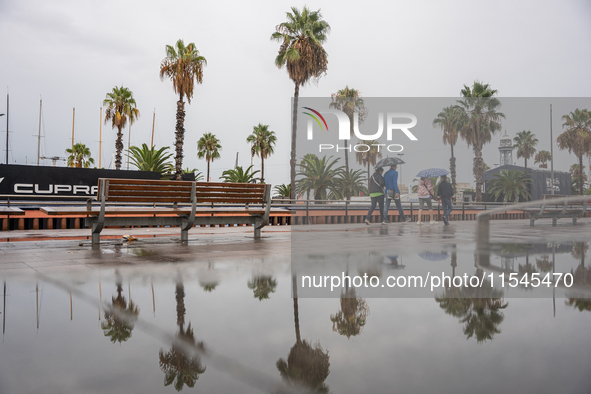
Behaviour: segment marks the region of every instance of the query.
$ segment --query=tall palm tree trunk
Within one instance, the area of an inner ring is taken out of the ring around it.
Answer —
[[[290,199],[295,200],[296,193],[295,195],[296,186],[295,182],[296,174],[296,149],[297,127],[297,110],[299,94],[299,83],[295,82],[294,100],[292,116],[292,126],[291,147],[290,170],[290,180],[291,194]]]
[[[294,320],[296,337],[296,341],[298,344],[301,343],[301,339],[299,323],[299,311],[298,307],[297,286],[297,280],[295,275],[292,275],[292,284],[293,294],[294,316]]]
[[[118,127],[117,137],[116,142],[116,148],[115,165],[115,169],[119,171],[122,163],[121,156],[123,148],[123,136],[122,132],[121,127]]]
[[[351,196],[351,194],[349,188],[350,187],[349,178],[350,174],[349,173],[349,164],[348,153],[349,153],[347,148],[348,144],[347,140],[344,140],[345,150],[344,155],[345,153],[345,157],[346,183],[345,194],[346,200],[350,200]]]
[[[175,133],[175,149],[176,153],[175,160],[175,168],[176,180],[182,180],[182,162],[183,156],[184,128],[184,117],[185,119],[184,103],[182,95],[180,95],[180,99],[177,103],[176,126]]]
[[[579,157],[579,175],[580,191],[580,195],[584,195],[584,181],[583,177],[584,173],[583,162],[583,155],[582,155],[580,156]]]
[[[210,180],[210,161],[211,160],[207,159],[207,177],[206,182],[209,182]]]
[[[454,155],[453,145],[451,145],[451,152],[450,165],[450,169],[452,181],[452,189],[455,196],[456,188],[456,159]]]
[[[370,164],[369,159],[368,157],[368,168],[367,172],[368,176],[368,192],[369,194],[370,182],[370,166],[371,162]]]
[[[476,189],[475,194],[476,202],[482,202],[482,192],[484,163],[482,157],[482,147],[478,145],[474,147],[474,152],[475,154],[473,171],[476,181]]]
[[[261,183],[265,182],[264,181],[264,156],[261,156]]]

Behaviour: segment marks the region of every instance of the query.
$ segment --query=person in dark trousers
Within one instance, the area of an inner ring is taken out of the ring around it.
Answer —
[[[437,194],[441,199],[443,211],[443,220],[445,225],[448,226],[449,224],[449,216],[453,208],[452,205],[453,188],[447,181],[446,176],[441,176],[441,181],[439,185]]]
[[[397,165],[392,165],[390,169],[386,172],[384,176],[386,188],[386,197],[384,213],[383,215],[384,219],[383,223],[385,224],[388,223],[388,213],[391,201],[394,200],[400,216],[400,221],[405,222],[410,221],[410,219],[407,219],[405,215],[401,205],[400,194],[399,189],[397,184],[398,178]]]
[[[377,204],[379,206],[380,218],[380,222],[383,222],[384,205],[385,183],[384,179],[382,175],[383,171],[383,168],[379,167],[375,168],[374,172],[369,181],[369,191],[371,199],[371,206],[365,219],[365,223],[369,225],[371,216],[375,209]]]

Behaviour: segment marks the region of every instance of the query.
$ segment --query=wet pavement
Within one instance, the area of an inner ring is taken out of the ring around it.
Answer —
[[[0,295],[2,299],[2,342],[0,346],[0,393],[172,393],[177,392],[228,393],[357,393],[410,392],[499,393],[587,392],[591,384],[591,343],[588,339],[588,328],[591,324],[591,301],[559,287],[544,295],[524,285],[484,290],[471,287],[442,287],[429,296],[406,293],[378,298],[362,289],[345,288],[326,298],[292,298],[292,259],[312,255],[315,263],[306,260],[303,267],[335,268],[321,260],[337,252],[347,254],[346,273],[385,276],[438,270],[450,275],[514,273],[550,275],[556,272],[572,273],[577,282],[591,281],[589,246],[591,242],[591,219],[584,219],[574,226],[567,220],[552,228],[550,219],[530,228],[528,220],[492,221],[488,266],[481,266],[475,252],[476,222],[452,222],[450,226],[405,224],[369,225],[363,224],[265,227],[262,238],[255,241],[251,227],[197,228],[190,232],[187,244],[180,243],[178,229],[105,229],[100,248],[92,247],[86,230],[52,230],[53,241],[38,240],[50,231],[10,231],[11,242],[0,242]],[[352,258],[362,244],[364,261]],[[123,234],[139,237],[135,242],[124,241]]]

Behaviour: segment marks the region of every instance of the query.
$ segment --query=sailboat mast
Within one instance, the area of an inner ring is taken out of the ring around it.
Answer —
[[[99,169],[103,167],[101,167],[102,151],[102,105],[100,109],[99,124]]]
[[[40,150],[40,139],[41,125],[42,107],[42,99],[40,99],[40,103],[39,122],[38,141],[37,164],[37,166],[39,166]]]
[[[153,148],[154,144],[153,146],[154,132],[155,116],[155,109],[154,107],[153,118],[152,132],[151,137],[151,148]]]
[[[72,129],[72,154],[74,154],[74,130],[75,112],[75,108],[73,108],[73,112]],[[74,161],[72,161],[72,166],[75,166]]]
[[[9,93],[7,93],[7,101],[6,120],[6,164],[8,164],[9,156]]]

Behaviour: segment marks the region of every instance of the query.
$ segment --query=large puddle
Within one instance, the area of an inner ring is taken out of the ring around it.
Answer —
[[[223,393],[300,392],[365,393],[408,392],[475,393],[517,392],[522,393],[589,392],[591,363],[591,301],[562,290],[531,298],[522,296],[536,291],[519,286],[487,293],[471,292],[467,287],[443,288],[435,296],[418,298],[364,298],[362,290],[343,289],[333,298],[291,298],[292,274],[289,261],[267,260],[198,262],[158,265],[105,267],[84,273],[7,279],[2,285],[2,342],[0,346],[0,393],[155,393],[176,392]],[[589,243],[580,242],[555,245],[492,245],[487,267],[475,266],[474,248],[449,246],[419,253],[371,255],[372,273],[382,276],[413,270],[420,265],[454,275],[463,272],[509,272],[524,273],[572,272],[579,282],[590,279]],[[454,290],[467,292],[460,298],[454,296]],[[360,272],[364,269],[351,266],[351,272]],[[306,390],[293,389],[300,383]]]

